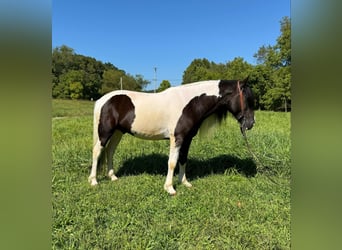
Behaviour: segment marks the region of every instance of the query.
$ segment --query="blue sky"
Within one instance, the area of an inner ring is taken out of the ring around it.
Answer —
[[[290,16],[290,0],[168,0],[164,1],[150,0],[130,0],[120,1],[102,0],[98,1],[70,0],[52,0],[52,47],[66,45],[74,49],[76,53],[93,57],[104,62],[109,62],[132,75],[140,74],[152,83],[146,89],[153,89],[154,67],[157,67],[157,86],[163,80],[169,80],[173,86],[181,84],[183,72],[195,58],[205,58],[216,63],[225,63],[232,60],[236,57],[242,57],[248,62],[252,64],[256,63],[254,55],[262,45],[274,45],[280,33],[280,22],[283,16]]]

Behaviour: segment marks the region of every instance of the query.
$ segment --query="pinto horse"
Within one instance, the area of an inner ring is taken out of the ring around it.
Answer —
[[[254,122],[254,97],[246,79],[241,81],[235,80],[215,80],[203,81],[169,88],[159,93],[146,93],[123,90],[113,91],[105,95],[96,101],[94,108],[94,119],[92,167],[89,180],[92,186],[97,184],[96,175],[97,167],[107,161],[109,178],[113,181],[117,179],[113,169],[113,155],[123,135],[127,133],[139,138],[153,140],[170,139],[170,147],[168,163],[168,170],[164,188],[170,195],[176,194],[172,181],[176,165],[179,161],[179,181],[187,187],[193,186],[187,181],[185,170],[189,148],[192,140],[203,124],[209,121],[222,121],[227,115],[228,111],[235,117],[240,124],[240,128],[242,132],[253,127]]]

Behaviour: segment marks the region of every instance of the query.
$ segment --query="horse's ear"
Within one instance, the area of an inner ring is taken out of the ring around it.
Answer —
[[[242,89],[243,87],[248,85],[249,76],[249,74],[246,78],[241,81],[240,80],[240,85]]]
[[[247,84],[249,79],[249,74],[242,82],[245,84]]]

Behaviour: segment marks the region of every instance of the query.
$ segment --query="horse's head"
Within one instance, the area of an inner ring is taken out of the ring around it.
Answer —
[[[236,81],[236,94],[231,95],[233,96],[231,100],[232,113],[238,121],[240,124],[241,133],[252,128],[255,122],[254,115],[254,105],[255,99],[252,91],[247,82],[248,78],[245,79],[241,81]]]
[[[226,103],[228,104],[228,109],[238,121],[240,124],[241,133],[252,128],[255,122],[254,117],[254,105],[255,99],[252,91],[247,82],[248,80],[248,76],[246,79],[239,81],[231,81],[225,86],[221,86],[221,95],[228,94],[224,98]]]

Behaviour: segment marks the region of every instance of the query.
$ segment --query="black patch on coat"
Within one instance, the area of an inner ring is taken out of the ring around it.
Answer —
[[[236,80],[220,80],[219,85],[218,83],[219,89],[219,95],[222,97],[226,95],[228,95],[236,91]]]
[[[99,119],[98,131],[99,139],[102,146],[105,146],[113,134],[115,130],[119,130],[124,133],[131,133],[131,127],[135,117],[135,108],[130,98],[126,95],[115,95],[106,102],[101,109],[100,120]]]
[[[227,106],[223,103],[221,103],[221,98],[216,96],[207,96],[206,94],[202,94],[202,95],[194,97],[184,108],[180,117],[177,123],[174,134],[175,136],[177,146],[182,145],[184,141],[186,144],[190,144],[188,141],[192,139],[197,133],[203,121],[211,115],[216,114],[220,122],[227,114]]]

